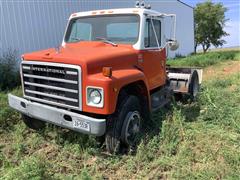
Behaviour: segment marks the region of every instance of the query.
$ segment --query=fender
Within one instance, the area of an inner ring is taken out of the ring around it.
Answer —
[[[104,106],[103,108],[99,108],[91,107],[87,106],[85,101],[84,101],[86,98],[86,94],[84,95],[83,100],[83,111],[88,112],[93,112],[97,114],[104,114],[106,115],[115,113],[119,93],[123,87],[129,84],[139,81],[143,81],[148,91],[148,99],[150,99],[149,90],[148,84],[145,76],[143,72],[142,73],[139,69],[133,68],[130,69],[126,69],[114,70],[112,72],[112,77],[110,78],[104,76],[100,73],[94,74],[89,76],[87,82],[87,86],[91,86],[93,85],[98,87],[102,87],[104,90]]]

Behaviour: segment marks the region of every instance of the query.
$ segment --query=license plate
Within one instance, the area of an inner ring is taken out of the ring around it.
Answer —
[[[90,131],[90,127],[89,122],[84,121],[76,119],[74,120],[73,121],[73,127],[78,129],[87,130],[85,131]]]

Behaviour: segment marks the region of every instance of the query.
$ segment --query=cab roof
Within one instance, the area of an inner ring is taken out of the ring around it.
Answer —
[[[120,9],[112,9],[96,10],[91,11],[79,12],[71,14],[70,19],[78,17],[91,16],[103,15],[120,14],[136,14],[140,15],[140,16],[144,14],[153,15],[157,15],[162,14],[154,10],[143,8],[122,8]]]

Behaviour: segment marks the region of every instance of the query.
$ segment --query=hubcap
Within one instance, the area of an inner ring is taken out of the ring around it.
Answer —
[[[137,111],[133,111],[135,112],[129,112],[126,117],[125,121],[126,123],[124,135],[124,139],[126,143],[130,145],[135,143],[136,139],[137,136],[140,130],[140,126],[141,116],[139,112]]]

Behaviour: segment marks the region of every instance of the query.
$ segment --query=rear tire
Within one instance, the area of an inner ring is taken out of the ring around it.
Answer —
[[[199,83],[199,79],[197,71],[194,71],[192,75],[191,80],[189,87],[190,98],[192,101],[196,100],[196,98],[200,88],[198,87],[200,87]]]
[[[32,129],[35,130],[40,130],[44,128],[46,123],[40,120],[35,119],[23,114],[22,113],[22,117],[23,121],[26,125],[27,126]]]
[[[107,124],[107,130],[105,138],[106,148],[109,153],[114,154],[116,154],[121,153],[124,147],[128,150],[135,148],[138,142],[142,120],[141,108],[139,99],[135,96],[128,96],[121,100],[120,99],[120,103],[119,103],[116,111],[113,115],[109,117]]]

